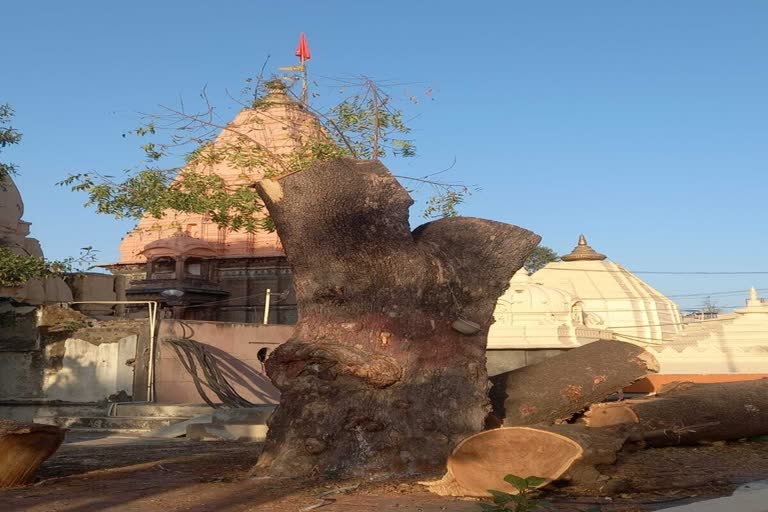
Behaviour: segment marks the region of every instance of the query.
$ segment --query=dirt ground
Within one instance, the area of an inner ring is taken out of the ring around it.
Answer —
[[[297,512],[314,505],[324,505],[310,509],[322,512],[480,512],[478,501],[437,497],[427,492],[414,481],[380,482],[352,481],[321,482],[316,480],[252,478],[247,474],[259,454],[260,445],[229,442],[191,442],[183,440],[149,440],[128,436],[89,438],[73,436],[39,471],[40,481],[34,485],[0,491],[0,511],[62,512],[116,511],[135,512],[219,512],[232,511]],[[617,465],[607,470],[612,477],[624,479],[628,485],[626,491],[612,498],[573,496],[567,488],[550,492],[547,498],[561,512],[587,511],[625,512],[660,509],[700,499],[730,494],[739,484],[768,478],[768,443],[721,443],[702,447],[650,449],[623,456]],[[321,500],[318,495],[333,490],[338,491]]]

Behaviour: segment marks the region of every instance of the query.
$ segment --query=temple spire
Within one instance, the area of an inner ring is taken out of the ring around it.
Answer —
[[[747,303],[747,307],[756,307],[764,305],[758,296],[757,291],[754,286],[750,288],[749,297]]]
[[[596,261],[605,260],[607,256],[597,252],[587,244],[587,240],[582,233],[579,237],[578,244],[570,253],[561,257],[562,261]]]

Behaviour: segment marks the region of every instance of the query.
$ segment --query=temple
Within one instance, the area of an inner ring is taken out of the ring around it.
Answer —
[[[496,310],[496,319],[489,336],[489,348],[501,348],[523,344],[531,348],[571,348],[599,339],[611,338],[628,341],[658,344],[675,336],[682,330],[682,318],[676,304],[623,267],[591,248],[582,234],[573,251],[556,262],[551,262],[530,277],[525,269],[518,271],[511,281],[509,288],[499,300]]]
[[[8,176],[0,181],[0,247],[6,248],[16,255],[31,256],[42,258],[43,252],[40,243],[35,239],[30,237],[30,223],[23,220],[24,206],[21,196],[13,180]],[[48,279],[35,279],[28,281],[25,285],[13,288],[6,288],[0,287],[0,297],[10,298],[19,303],[34,305],[39,305],[49,303],[72,301],[72,294],[62,278],[50,278]]]
[[[107,266],[113,273],[127,275],[130,281],[127,293],[131,300],[158,300],[174,318],[249,323],[262,322],[269,289],[270,301],[268,323],[295,324],[297,314],[291,272],[276,233],[260,230],[254,233],[221,228],[204,215],[183,213],[169,210],[160,218],[145,216],[122,241],[120,248],[120,262]],[[227,156],[215,158],[199,158],[184,169],[198,173],[213,173],[223,178],[227,184],[239,186],[252,184],[271,171],[270,159],[277,161],[290,159],[314,140],[324,140],[326,136],[317,118],[287,94],[287,86],[278,80],[268,82],[268,93],[255,107],[242,110],[222,131],[212,145],[213,152]]]
[[[566,350],[601,339],[613,339],[645,346],[660,361],[661,373],[649,379],[659,385],[674,380],[726,381],[768,375],[768,346],[765,342],[768,331],[768,302],[760,299],[753,287],[744,308],[703,321],[684,321],[677,304],[619,264],[612,261],[589,246],[582,234],[573,251],[529,276],[523,268],[511,279],[509,288],[498,300],[494,315],[496,320],[489,332],[487,354],[489,373],[493,374],[536,362]]]

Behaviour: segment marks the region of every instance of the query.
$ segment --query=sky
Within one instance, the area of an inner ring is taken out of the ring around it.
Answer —
[[[306,32],[312,52],[309,73],[318,82],[319,102],[331,102],[339,90],[321,85],[363,74],[387,82],[394,97],[416,96],[419,104],[406,104],[419,157],[386,162],[395,174],[424,175],[453,166],[444,176],[478,188],[462,207],[461,214],[517,224],[541,234],[544,243],[562,254],[569,251],[583,232],[594,248],[633,271],[676,272],[754,272],[750,274],[639,275],[686,308],[698,307],[708,293],[722,307],[740,306],[750,285],[768,293],[768,238],[764,201],[768,187],[768,2],[757,0],[540,1],[424,2],[392,0],[385,2],[295,0],[291,2],[178,0],[117,2],[30,0],[4,3],[0,15],[4,44],[0,46],[0,103],[11,103],[16,111],[15,126],[25,134],[22,144],[2,154],[20,167],[16,180],[25,201],[25,217],[51,259],[76,255],[80,247],[94,246],[102,263],[117,261],[119,241],[135,222],[99,215],[83,206],[84,197],[55,185],[70,173],[93,171],[115,174],[142,164],[141,141],[123,135],[141,122],[140,113],[196,99],[204,86],[225,117],[233,117],[238,108],[227,97],[241,90],[246,78],[256,76],[268,57],[266,72],[295,63],[294,51],[299,32]],[[416,205],[412,223],[421,223]]]

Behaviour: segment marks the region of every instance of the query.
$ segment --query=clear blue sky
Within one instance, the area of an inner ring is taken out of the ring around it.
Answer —
[[[292,64],[298,32],[306,31],[313,54],[310,71],[316,76],[335,77],[367,74],[375,78],[417,83],[407,87],[409,94],[433,87],[435,100],[417,105],[414,127],[420,158],[390,164],[397,173],[426,174],[457,162],[451,176],[481,187],[461,212],[513,223],[535,230],[557,252],[568,252],[582,231],[594,247],[632,270],[768,271],[768,230],[765,225],[765,199],[768,192],[768,2],[758,0],[731,2],[702,0],[490,2],[237,1],[217,2],[190,1],[70,2],[29,0],[4,4],[0,10],[4,44],[0,48],[0,102],[11,102],[17,110],[16,126],[24,132],[23,144],[2,155],[20,166],[18,182],[26,203],[26,217],[50,258],[76,254],[80,246],[93,245],[104,262],[116,261],[119,240],[133,223],[100,216],[82,207],[83,198],[53,185],[69,172],[95,170],[113,173],[141,163],[136,141],[121,135],[138,124],[138,112],[156,111],[156,105],[194,97],[205,84],[217,102],[257,73],[268,54],[271,68]],[[768,287],[768,274],[745,276],[642,276],[669,295]],[[742,304],[742,295],[714,296],[722,306]],[[701,298],[679,300],[686,308],[700,304]]]

